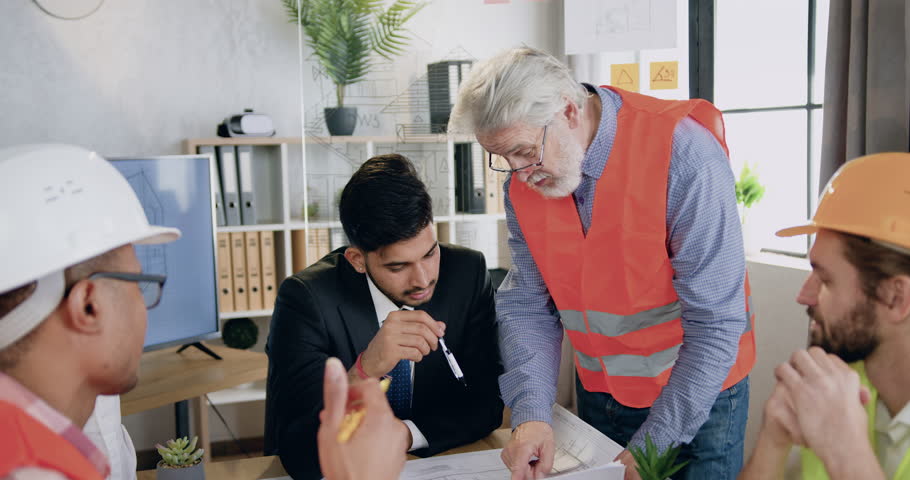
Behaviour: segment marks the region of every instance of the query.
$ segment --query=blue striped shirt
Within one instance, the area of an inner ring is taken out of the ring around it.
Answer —
[[[735,198],[734,177],[724,150],[711,133],[691,118],[685,118],[677,126],[673,135],[669,170],[666,224],[669,254],[675,273],[673,283],[682,307],[683,344],[668,382],[652,406],[648,418],[632,438],[632,444],[643,446],[646,432],[662,450],[673,444],[690,442],[706,419],[737,355],[739,339],[746,326],[744,287],[745,264],[741,231]],[[504,184],[506,214],[513,265],[496,295],[500,346],[505,372],[499,379],[504,402],[512,409],[512,427],[528,421],[551,421],[551,408],[555,400],[563,330],[556,308],[525,241],[508,195],[509,183]],[[585,154],[582,167],[583,177],[573,197],[586,232],[590,226],[596,182],[603,172],[615,138],[617,113],[622,104],[621,96],[597,87],[603,106],[598,132]]]

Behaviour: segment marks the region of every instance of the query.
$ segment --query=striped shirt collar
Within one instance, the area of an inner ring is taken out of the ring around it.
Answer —
[[[85,434],[65,416],[53,408],[36,395],[10,376],[0,372],[0,400],[8,402],[20,408],[37,421],[72,444],[91,464],[104,479],[110,474],[110,467],[105,456]]]
[[[600,121],[597,133],[586,151],[582,166],[582,173],[587,176],[596,179],[600,178],[612,149],[616,133],[616,118],[622,103],[620,96],[606,89],[583,83],[582,85],[591,93],[595,93],[599,95],[601,102],[601,110]]]

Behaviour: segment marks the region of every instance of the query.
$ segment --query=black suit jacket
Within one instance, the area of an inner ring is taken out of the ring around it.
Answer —
[[[283,281],[278,293],[266,349],[269,359],[266,407],[265,454],[279,455],[286,470],[295,479],[317,479],[321,477],[316,444],[318,414],[322,407],[324,365],[327,357],[336,356],[349,370],[378,331],[379,325],[365,275],[356,272],[343,256],[342,248],[331,253],[315,264]],[[411,453],[426,456],[478,440],[500,426],[503,408],[498,386],[498,377],[502,371],[497,342],[495,309],[490,278],[482,253],[461,247],[440,244],[440,273],[432,300],[418,308],[446,324],[445,342],[457,359],[464,373],[467,387],[456,381],[440,349],[433,351],[415,364],[411,419],[427,439],[429,446]]]

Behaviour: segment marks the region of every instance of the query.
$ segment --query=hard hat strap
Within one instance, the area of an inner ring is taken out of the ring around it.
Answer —
[[[64,294],[64,271],[60,270],[49,274],[38,279],[35,291],[24,301],[18,305],[9,313],[0,319],[0,350],[5,349],[26,335],[36,327],[56,309]]]

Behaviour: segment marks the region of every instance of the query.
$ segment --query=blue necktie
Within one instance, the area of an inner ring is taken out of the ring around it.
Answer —
[[[387,374],[392,377],[392,382],[387,393],[388,400],[395,415],[400,419],[409,419],[411,412],[411,368],[409,360],[405,359],[401,361]]]

